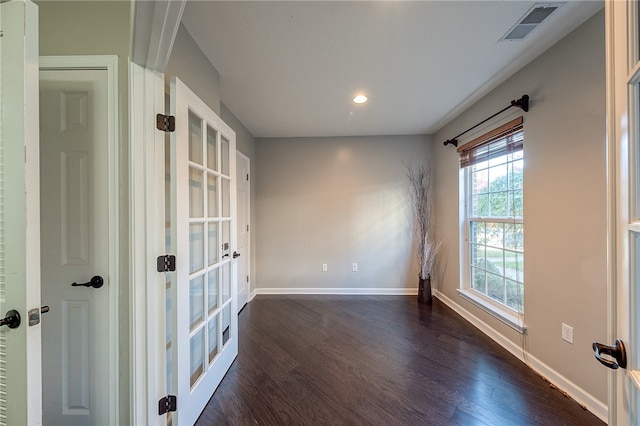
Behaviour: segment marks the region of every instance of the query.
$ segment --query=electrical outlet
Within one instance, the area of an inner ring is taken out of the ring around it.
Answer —
[[[562,339],[568,342],[569,343],[573,344],[573,340],[574,334],[573,327],[570,326],[566,324],[562,323],[562,336],[561,334]]]
[[[323,272],[327,272],[328,270],[328,264],[322,264],[322,270]]]
[[[358,272],[358,263],[352,263],[352,272]]]

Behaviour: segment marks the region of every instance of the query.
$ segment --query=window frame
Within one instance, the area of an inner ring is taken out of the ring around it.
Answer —
[[[459,171],[460,233],[460,287],[458,291],[459,295],[479,308],[506,324],[520,333],[524,333],[526,329],[524,321],[524,298],[521,312],[491,298],[472,288],[472,256],[471,252],[472,244],[471,222],[521,224],[524,228],[524,211],[522,217],[507,216],[503,217],[493,216],[474,216],[472,210],[472,190],[473,186],[472,169],[473,165],[459,166]],[[487,144],[480,142],[483,138],[490,139],[490,135],[495,134],[495,129],[463,146],[471,146],[471,150]],[[512,134],[524,131],[522,127],[522,120],[520,117],[520,129],[515,130]],[[523,262],[525,257],[524,245],[521,250]],[[522,153],[523,163],[525,158],[524,147],[522,147]],[[503,138],[499,138],[488,143],[495,143]],[[521,194],[524,198],[524,186]],[[524,276],[522,281],[524,286]],[[505,274],[501,275],[506,278]]]

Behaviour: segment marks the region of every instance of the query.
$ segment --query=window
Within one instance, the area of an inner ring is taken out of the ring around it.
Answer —
[[[522,118],[519,118],[459,148],[464,190],[464,244],[462,280],[462,293],[474,302],[517,328],[521,328],[520,314],[524,312],[524,264],[523,173],[524,160]]]

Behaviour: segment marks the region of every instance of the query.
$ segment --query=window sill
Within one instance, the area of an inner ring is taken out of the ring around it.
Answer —
[[[521,334],[525,334],[526,328],[523,318],[515,314],[511,314],[488,303],[481,297],[468,290],[462,289],[458,289],[459,295],[476,306],[512,328]]]

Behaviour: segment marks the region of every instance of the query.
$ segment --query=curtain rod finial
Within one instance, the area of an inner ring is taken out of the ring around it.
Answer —
[[[458,143],[457,139],[453,138],[455,139],[446,140],[443,144],[445,146],[449,145],[447,144],[451,144],[454,145],[456,148],[458,145]]]
[[[525,94],[520,99],[511,101],[511,106],[515,106],[521,108],[523,111],[528,112],[529,108],[529,96]]]

